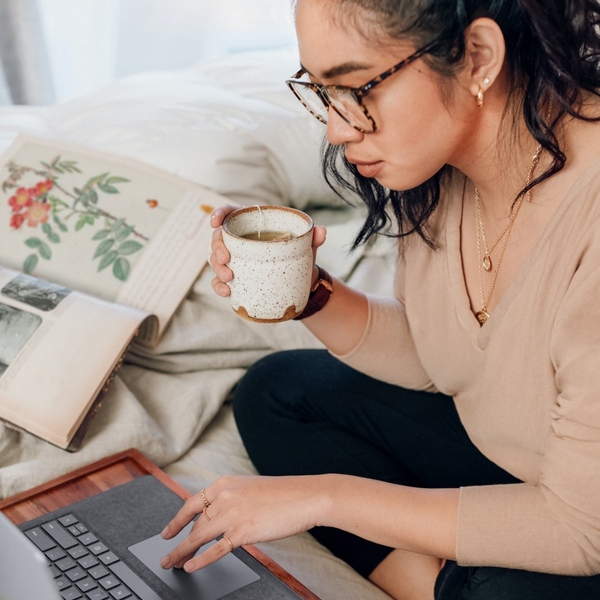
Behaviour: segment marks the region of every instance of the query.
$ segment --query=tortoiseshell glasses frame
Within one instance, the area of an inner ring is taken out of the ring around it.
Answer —
[[[363,102],[364,97],[375,87],[400,70],[425,54],[431,51],[433,44],[429,44],[409,56],[360,87],[356,88],[336,85],[325,85],[299,80],[304,75],[308,73],[302,68],[285,82],[298,99],[313,116],[323,123],[327,124],[329,107],[333,108],[347,123],[362,133],[374,133],[377,129],[377,125]]]

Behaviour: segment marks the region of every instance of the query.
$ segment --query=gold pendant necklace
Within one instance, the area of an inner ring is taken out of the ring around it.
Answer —
[[[508,224],[491,248],[488,248],[481,211],[479,190],[475,186],[475,209],[477,236],[478,269],[482,308],[474,314],[481,326],[489,319],[488,307],[513,225],[523,201],[524,196],[529,203],[531,199],[531,191],[527,190],[526,194],[521,194],[514,206],[509,218]],[[493,276],[489,291],[486,296],[484,291],[483,276],[482,268],[489,273],[492,269],[491,253],[502,239],[504,239]],[[538,144],[526,177],[525,188],[531,183],[533,173],[542,153],[542,145]],[[482,244],[484,252],[482,254]]]

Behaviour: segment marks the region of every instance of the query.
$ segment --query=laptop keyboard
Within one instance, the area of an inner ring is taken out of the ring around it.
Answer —
[[[159,596],[86,527],[74,514],[69,514],[37,527],[24,531],[25,535],[44,553],[48,560],[50,569],[63,600],[160,600]]]

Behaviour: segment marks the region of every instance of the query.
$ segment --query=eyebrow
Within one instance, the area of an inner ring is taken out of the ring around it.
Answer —
[[[323,72],[321,77],[324,79],[330,79],[351,73],[358,71],[370,70],[373,66],[362,63],[354,62],[347,62],[333,67]],[[311,73],[301,63],[301,67],[310,75],[314,75]]]

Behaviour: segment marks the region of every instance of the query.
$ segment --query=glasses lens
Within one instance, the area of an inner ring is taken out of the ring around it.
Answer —
[[[359,103],[355,95],[350,91],[343,88],[333,88],[327,89],[327,96],[332,107],[351,125],[361,131],[368,133],[374,131],[374,125],[364,111],[363,107]]]
[[[324,123],[327,123],[328,109],[321,98],[316,91],[309,86],[299,82],[289,81],[288,84],[292,90],[311,114]]]

